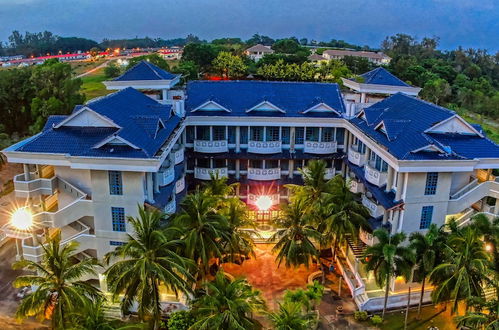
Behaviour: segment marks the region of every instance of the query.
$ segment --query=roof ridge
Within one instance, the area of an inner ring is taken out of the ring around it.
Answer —
[[[157,72],[157,70],[153,67],[156,67],[162,70],[164,70],[146,60],[142,60],[141,62],[144,62],[154,73],[159,78],[163,80],[165,79]],[[165,69],[164,71],[166,71]]]

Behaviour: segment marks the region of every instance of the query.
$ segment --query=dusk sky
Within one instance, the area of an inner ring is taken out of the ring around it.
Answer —
[[[378,47],[385,36],[397,33],[406,33],[420,37],[437,35],[441,38],[441,48],[448,49],[460,46],[485,48],[492,52],[499,50],[499,0],[285,0],[94,0],[0,0],[0,40],[6,41],[12,30],[36,32],[46,30],[62,36],[80,36],[100,41],[104,38],[128,38],[138,36],[160,37],[166,39],[185,36],[192,33],[204,39],[234,36],[246,39],[257,33],[277,38],[293,36],[319,40],[341,39],[357,44]]]

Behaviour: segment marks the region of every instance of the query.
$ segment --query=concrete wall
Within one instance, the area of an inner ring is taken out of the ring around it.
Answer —
[[[79,189],[86,193],[90,195],[92,194],[92,184],[91,179],[90,170],[80,169],[72,169],[69,167],[56,166],[58,167],[54,167],[55,175],[60,177],[65,180],[74,185]]]

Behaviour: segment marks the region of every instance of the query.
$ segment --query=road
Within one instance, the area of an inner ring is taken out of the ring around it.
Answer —
[[[94,72],[107,66],[108,64],[111,60],[109,60],[105,62],[94,68],[79,75],[74,78],[80,78],[90,74]]]

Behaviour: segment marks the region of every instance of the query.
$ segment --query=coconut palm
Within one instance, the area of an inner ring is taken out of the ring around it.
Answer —
[[[107,264],[114,262],[105,272],[107,279],[108,289],[113,295],[114,301],[122,294],[121,309],[123,313],[128,313],[135,301],[138,305],[138,315],[141,320],[151,319],[152,325],[155,329],[159,324],[161,314],[160,301],[160,287],[163,286],[177,295],[181,293],[190,293],[190,271],[194,265],[189,259],[183,257],[175,252],[182,246],[182,241],[178,239],[174,240],[167,239],[168,235],[160,228],[161,213],[155,210],[151,211],[139,206],[139,218],[129,217],[128,219],[134,230],[134,235],[128,235],[128,240],[126,244],[109,253],[104,257]],[[168,227],[167,232],[176,229]]]
[[[216,196],[226,197],[234,194],[236,188],[239,183],[227,184],[228,178],[226,177],[220,177],[219,172],[210,173],[210,180],[203,183],[203,188],[209,195]]]
[[[313,240],[319,241],[321,235],[310,223],[310,219],[306,212],[306,201],[302,198],[298,198],[293,200],[290,204],[284,206],[282,210],[282,216],[275,220],[276,227],[278,228],[269,241],[278,241],[273,248],[273,252],[277,252],[276,260],[279,267],[284,260],[286,267],[304,265],[308,268],[311,262],[318,259],[317,249],[314,245]]]
[[[13,265],[13,269],[22,269],[35,272],[35,275],[20,275],[13,283],[14,287],[33,286],[38,287],[22,300],[16,312],[17,318],[23,318],[33,316],[43,319],[51,319],[52,329],[64,329],[69,319],[69,315],[82,306],[88,304],[100,297],[100,291],[91,285],[80,280],[84,275],[96,275],[94,268],[100,264],[95,258],[88,258],[75,264],[71,257],[75,252],[78,245],[76,242],[70,242],[61,246],[61,237],[59,231],[42,246],[44,254],[40,263],[23,259]]]
[[[278,330],[305,330],[310,329],[313,322],[313,319],[308,315],[304,315],[303,308],[302,304],[298,302],[287,301],[283,303],[279,303],[279,307],[278,311],[268,314],[268,316],[273,325],[273,329]]]
[[[216,258],[220,258],[224,255],[223,243],[231,241],[231,229],[226,219],[220,212],[218,208],[218,203],[219,199],[210,195],[203,191],[197,190],[195,193],[187,195],[181,204],[181,212],[176,215],[173,222],[173,226],[179,228],[181,233],[181,238],[185,244],[184,255],[193,260],[198,265],[199,275],[203,281],[209,273],[210,262]]]
[[[326,193],[329,192],[330,186],[329,180],[325,180],[326,169],[327,165],[325,161],[321,160],[310,160],[305,168],[299,170],[302,176],[303,181],[303,185],[286,185],[297,197],[307,199],[307,205],[309,205],[311,210],[316,206],[320,204],[322,196]]]
[[[415,256],[412,249],[403,245],[407,235],[403,233],[398,233],[391,235],[384,229],[378,229],[374,231],[373,235],[379,242],[367,248],[364,255],[364,261],[367,271],[373,271],[376,283],[380,287],[385,286],[385,290],[384,305],[382,315],[383,319],[386,311],[390,285],[394,276],[400,276],[404,277],[406,281],[410,278],[413,266],[415,262]]]
[[[248,216],[248,212],[246,204],[236,197],[234,198],[228,198],[220,211],[227,221],[229,227],[230,239],[227,241],[222,242],[224,253],[223,260],[224,262],[231,261],[229,262],[241,261],[241,258],[246,258],[250,256],[254,256],[254,251],[255,245],[252,236],[259,236],[255,229],[257,224]]]
[[[465,315],[456,317],[455,320],[457,323],[458,328],[474,329],[478,329],[495,330],[499,329],[499,307],[498,300],[494,300],[486,301],[485,299],[477,297],[473,297],[467,304],[473,307],[473,311],[467,311]]]
[[[452,313],[457,312],[458,302],[462,300],[468,300],[472,297],[483,297],[484,293],[483,287],[490,273],[491,258],[484,248],[484,244],[477,230],[474,226],[467,226],[450,233],[444,250],[445,258],[444,262],[436,266],[430,274],[430,280],[435,287],[432,293],[432,298],[434,302],[439,302],[452,300]]]
[[[79,307],[77,311],[71,315],[71,327],[68,329],[81,330],[93,329],[96,330],[113,330],[117,328],[112,325],[112,320],[107,318],[105,312],[105,299],[99,299],[94,302]]]
[[[419,232],[415,232],[411,234],[409,239],[411,248],[414,249],[416,260],[416,266],[422,280],[421,293],[418,308],[418,318],[420,317],[423,298],[425,288],[426,278],[436,266],[438,264],[442,261],[443,256],[441,252],[443,248],[445,240],[443,230],[438,228],[436,224],[431,224],[428,230],[425,234]]]
[[[355,195],[349,190],[349,186],[342,176],[338,175],[331,180],[331,192],[324,203],[328,216],[325,220],[325,227],[323,232],[326,237],[334,237],[333,250],[333,260],[335,259],[338,247],[343,244],[347,236],[351,236],[354,240],[358,238],[360,228],[369,231],[370,227],[366,219],[369,217],[369,211],[366,207],[355,200]]]
[[[191,328],[194,329],[254,329],[262,326],[253,316],[254,313],[262,312],[265,308],[265,304],[258,291],[254,289],[243,279],[236,279],[232,281],[226,278],[223,272],[219,271],[212,282],[204,282],[203,289],[198,293],[198,297],[193,301],[192,308],[197,320]]]

